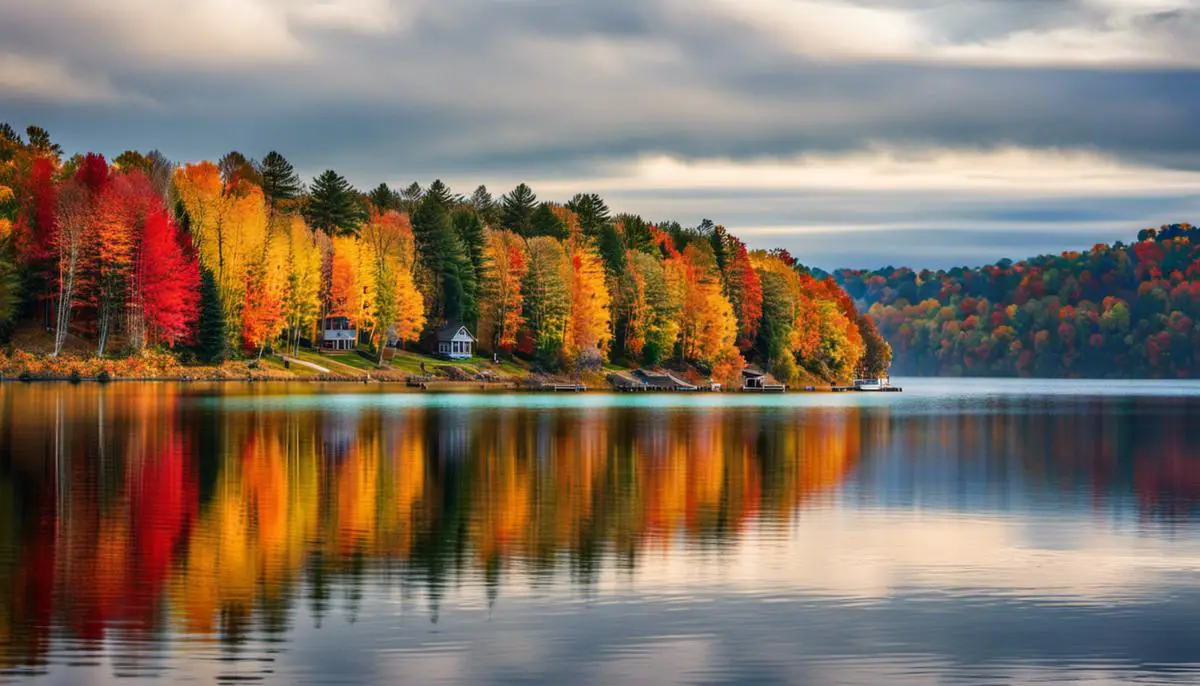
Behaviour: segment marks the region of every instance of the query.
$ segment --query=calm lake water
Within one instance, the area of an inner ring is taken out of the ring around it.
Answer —
[[[1171,382],[904,381],[904,394],[786,395],[420,395],[357,386],[205,385],[0,385],[0,681],[90,685],[143,677],[183,682],[600,684],[727,683],[871,684],[1089,682],[1197,683],[1200,679],[1200,384]]]

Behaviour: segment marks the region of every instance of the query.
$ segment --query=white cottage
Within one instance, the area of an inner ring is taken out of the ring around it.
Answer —
[[[325,350],[353,350],[357,341],[357,329],[348,317],[340,316],[330,316],[323,319],[322,326],[321,348]]]
[[[435,351],[437,355],[451,359],[465,359],[473,356],[476,339],[466,327],[459,323],[451,323],[436,332]]]

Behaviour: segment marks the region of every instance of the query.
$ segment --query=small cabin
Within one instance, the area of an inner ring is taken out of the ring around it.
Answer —
[[[439,356],[451,359],[465,359],[473,357],[476,340],[466,326],[459,323],[454,323],[437,330],[435,340],[435,353]]]
[[[321,349],[331,351],[348,351],[354,349],[357,341],[357,328],[348,317],[340,316],[329,316],[322,320]]]

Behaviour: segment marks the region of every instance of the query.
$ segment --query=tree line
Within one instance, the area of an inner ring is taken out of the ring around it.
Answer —
[[[896,352],[895,367],[898,373],[955,376],[985,376],[1190,378],[1200,374],[1200,230],[1187,223],[1140,231],[1134,243],[1096,244],[1091,250],[1040,256],[1016,262],[1006,260],[979,268],[959,268],[937,271],[888,268],[875,271],[841,270],[835,276],[849,294],[866,308]]]
[[[305,184],[285,157],[273,151],[256,161],[234,151],[213,162],[175,164],[157,152],[126,151],[110,161],[95,152],[67,157],[42,128],[30,127],[23,138],[7,125],[0,125],[0,335],[10,334],[19,321],[40,317],[55,337],[51,355],[61,354],[69,332],[94,342],[96,355],[134,354],[154,345],[206,363],[312,343],[324,316],[345,316],[353,322],[364,344],[382,355],[385,345],[415,342],[446,323],[463,323],[477,333],[482,351],[520,358],[547,372],[598,369],[604,363],[683,366],[736,385],[747,362],[756,362],[787,383],[808,379],[847,381],[857,374],[882,374],[890,363],[890,350],[871,322],[833,279],[805,268],[784,250],[754,250],[710,219],[691,227],[612,211],[598,194],[579,193],[565,203],[543,201],[524,183],[497,198],[482,185],[468,195],[456,194],[441,180],[394,189],[384,184],[362,193],[332,169]]]

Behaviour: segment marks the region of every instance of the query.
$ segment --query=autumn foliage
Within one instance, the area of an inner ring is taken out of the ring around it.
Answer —
[[[29,145],[5,126],[0,148],[0,337],[10,330],[18,311],[31,321],[39,316],[54,333],[54,356],[73,338],[94,342],[97,356],[138,353],[147,347],[191,345],[196,360],[215,361],[319,344],[326,317],[345,317],[357,334],[353,343],[373,349],[382,365],[386,346],[416,344],[447,324],[463,324],[476,333],[480,352],[521,358],[528,367],[547,372],[599,371],[606,361],[635,366],[669,365],[690,378],[716,378],[722,385],[739,386],[743,366],[753,362],[790,384],[806,379],[849,381],[862,367],[872,326],[834,282],[816,279],[786,251],[754,252],[723,227],[706,220],[693,228],[610,212],[600,196],[579,194],[566,203],[542,200],[524,183],[498,199],[481,186],[468,199],[438,181],[394,191],[383,184],[364,195],[333,170],[324,172],[306,189],[287,160],[272,151],[258,163],[235,151],[219,159],[174,165],[157,153],[123,152],[112,165],[99,153],[64,158],[39,129]]]
[[[1142,231],[1134,243],[1097,244],[1089,250],[1040,256],[1018,262],[1006,261],[980,268],[943,271],[888,269],[871,272],[844,270],[836,274],[849,294],[869,307],[870,316],[894,348],[897,368],[908,374],[963,376],[1112,377],[1190,378],[1199,375],[1200,322],[1200,231],[1186,223]]]

